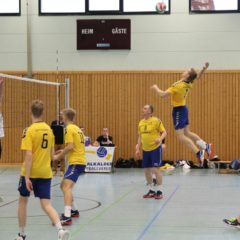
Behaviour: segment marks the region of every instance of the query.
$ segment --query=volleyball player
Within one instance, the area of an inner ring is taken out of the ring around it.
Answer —
[[[205,63],[205,64],[201,71],[198,74],[195,69],[191,68],[190,70],[185,71],[182,75],[181,79],[175,83],[165,91],[161,90],[157,85],[153,85],[151,88],[155,90],[160,97],[166,97],[171,96],[171,101],[173,108],[172,114],[174,125],[175,130],[178,140],[184,144],[190,149],[194,152],[200,163],[200,166],[203,166],[204,156],[205,151],[207,152],[210,159],[212,158],[213,154],[212,148],[212,144],[208,144],[203,140],[196,134],[190,131],[189,125],[188,110],[186,103],[186,99],[189,92],[192,88],[195,81],[200,79],[209,66],[209,63]]]
[[[19,230],[18,236],[15,240],[25,240],[26,238],[25,232],[26,220],[26,214],[28,199],[30,195],[31,191],[33,191],[35,196],[40,199],[41,207],[46,213],[57,228],[59,240],[65,240],[69,239],[69,232],[63,229],[58,214],[51,204],[50,199],[51,181],[52,177],[51,162],[51,156],[53,156],[54,150],[54,137],[51,129],[46,123],[42,121],[43,107],[43,102],[36,100],[31,104],[32,122],[30,127],[24,130],[22,141],[21,148],[25,153],[25,160],[22,166],[18,190],[20,194],[18,210]]]
[[[2,155],[2,139],[4,136],[4,127],[3,120],[2,109],[3,93],[3,87],[4,83],[3,79],[0,78],[0,159]]]
[[[80,215],[77,209],[73,199],[73,195],[72,190],[80,175],[80,174],[84,172],[86,166],[85,147],[85,142],[84,135],[80,129],[80,128],[76,126],[73,122],[76,114],[75,110],[70,108],[63,110],[63,120],[65,124],[66,128],[65,133],[65,143],[66,145],[64,149],[59,151],[61,152],[54,156],[54,160],[62,159],[66,154],[69,165],[67,171],[65,172],[63,180],[61,184],[61,188],[63,192],[64,196],[64,212],[61,217],[61,223],[64,225],[72,225],[72,217],[79,217]]]
[[[149,105],[145,105],[142,110],[143,119],[139,122],[138,129],[139,136],[137,145],[136,146],[136,157],[140,159],[140,151],[141,145],[143,150],[143,159],[142,166],[144,169],[145,177],[147,182],[148,190],[147,194],[144,195],[143,198],[150,198],[161,199],[163,196],[161,189],[162,181],[162,176],[159,167],[161,166],[162,156],[162,142],[164,138],[165,138],[167,134],[161,120],[153,116],[153,106]],[[155,188],[156,188],[156,193],[153,186],[153,182],[152,175],[155,175],[157,184]]]

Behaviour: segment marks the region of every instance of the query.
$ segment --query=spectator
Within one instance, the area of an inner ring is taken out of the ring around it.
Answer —
[[[86,130],[82,125],[80,128],[82,131],[84,135],[85,144],[86,148],[87,146],[91,146],[91,138],[88,136],[86,136]]]
[[[64,149],[63,132],[63,130],[61,134],[60,132],[61,130],[64,126],[63,118],[63,114],[61,111],[59,114],[59,118],[58,120],[54,120],[51,124],[51,129],[52,127],[55,137],[55,152],[59,151],[60,150]],[[57,176],[58,164],[60,164],[60,176],[62,176],[64,175],[65,167],[65,158],[62,158],[58,161],[53,161],[52,164],[53,176]],[[62,126],[62,128],[56,128],[56,126]]]
[[[109,135],[109,131],[108,128],[103,128],[103,130],[102,135],[98,137],[94,144],[94,146],[100,146],[111,147],[116,146],[113,143],[113,137]]]

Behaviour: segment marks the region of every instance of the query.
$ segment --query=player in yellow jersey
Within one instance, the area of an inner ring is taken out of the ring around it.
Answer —
[[[205,63],[205,64],[201,71],[198,74],[195,69],[191,68],[190,70],[186,71],[182,74],[182,78],[177,82],[175,83],[165,91],[159,89],[157,85],[153,85],[152,88],[162,97],[166,97],[171,96],[171,103],[173,107],[172,117],[173,117],[174,126],[177,137],[179,140],[194,152],[199,160],[201,167],[203,164],[205,150],[211,159],[213,154],[212,148],[212,144],[208,144],[203,140],[196,134],[190,131],[189,125],[188,110],[186,103],[186,99],[189,92],[192,88],[195,81],[200,79],[209,66],[209,63]]]
[[[61,217],[61,221],[63,225],[72,225],[72,217],[79,217],[80,215],[75,205],[73,198],[72,190],[80,175],[84,172],[86,165],[85,148],[85,144],[84,135],[80,128],[76,126],[73,122],[76,114],[75,110],[70,108],[63,110],[63,121],[66,127],[65,132],[65,148],[58,154],[54,156],[54,160],[58,160],[67,155],[67,158],[69,166],[64,175],[64,178],[61,184],[61,188],[63,192],[64,196],[64,203],[65,207],[64,212]]]
[[[161,190],[162,180],[162,176],[159,167],[161,166],[162,158],[162,142],[164,138],[165,138],[167,134],[165,129],[161,121],[157,118],[153,116],[153,106],[149,105],[145,105],[142,110],[142,114],[143,118],[139,123],[138,128],[138,132],[139,136],[137,145],[136,146],[136,157],[140,159],[140,150],[142,145],[143,155],[143,159],[142,166],[144,169],[145,176],[147,183],[148,189],[148,193],[143,196],[143,198],[150,198],[161,199],[163,196]],[[156,192],[154,191],[152,175],[154,174],[156,177],[156,181],[157,183],[156,188]]]
[[[44,210],[56,227],[58,231],[58,240],[65,240],[69,239],[69,231],[63,230],[62,225],[57,212],[52,206],[50,200],[50,195],[52,174],[51,165],[51,158],[54,153],[54,137],[51,129],[46,123],[42,121],[43,107],[43,103],[39,100],[33,101],[31,106],[32,120],[32,124],[23,132],[21,148],[25,153],[25,160],[22,166],[18,190],[20,194],[19,200],[18,215],[19,225],[20,231],[16,240],[25,240],[26,236],[24,230],[26,223],[26,217],[27,203],[31,192],[33,191],[35,196],[39,198],[43,210]]]

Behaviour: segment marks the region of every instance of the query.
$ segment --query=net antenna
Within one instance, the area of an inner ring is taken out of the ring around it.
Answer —
[[[69,108],[70,106],[70,80],[69,78],[65,78],[65,108]],[[56,67],[57,79],[58,84],[59,82],[59,50],[56,50]],[[58,97],[57,103],[60,103],[61,94],[60,89],[60,84],[57,88],[57,99]],[[58,105],[57,108],[58,118],[57,118],[60,123],[60,105]]]
[[[60,97],[61,99],[60,93],[61,95],[60,90],[60,86],[57,86],[57,96],[56,94],[57,100],[57,109],[56,114],[57,112],[57,118],[56,118],[59,124],[60,124]],[[56,51],[56,72],[57,76],[56,80],[58,84],[59,82],[59,56],[58,52],[59,53],[57,49]]]

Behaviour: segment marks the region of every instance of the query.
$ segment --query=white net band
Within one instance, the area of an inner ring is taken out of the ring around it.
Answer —
[[[36,83],[48,85],[58,86],[65,85],[65,83],[61,83],[51,82],[43,80],[39,80],[30,78],[24,77],[15,76],[6,74],[0,73],[0,77],[11,79],[13,79],[23,81],[34,83]]]

